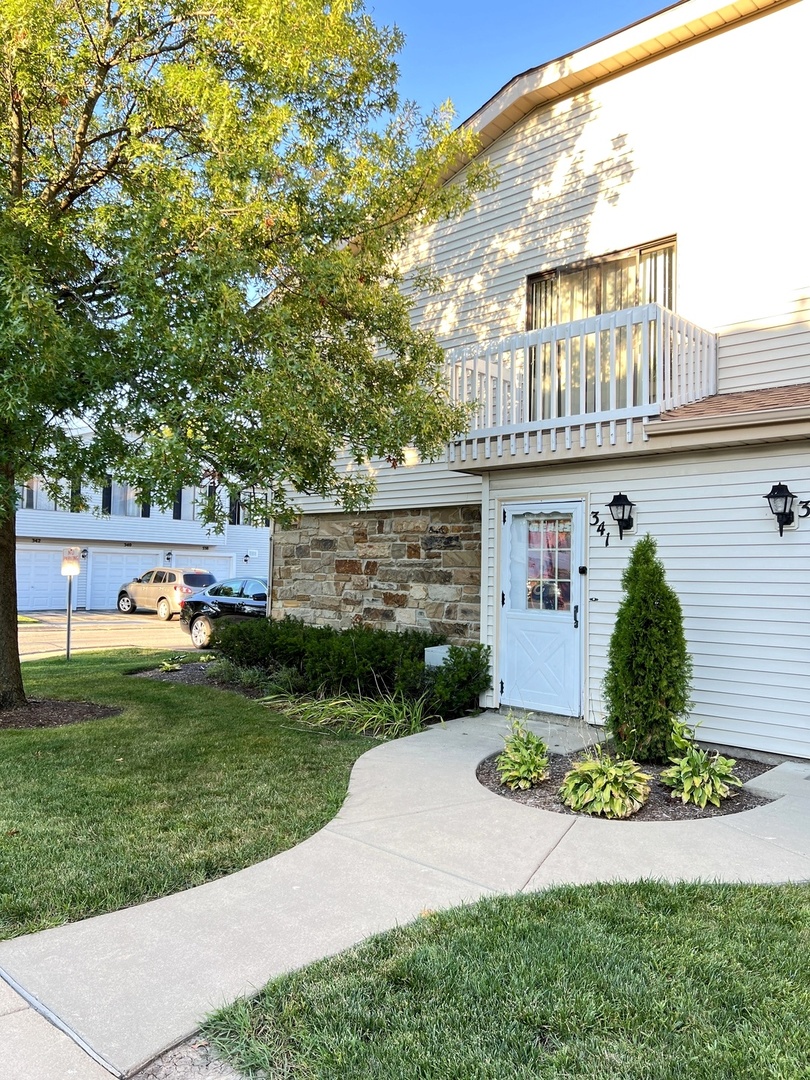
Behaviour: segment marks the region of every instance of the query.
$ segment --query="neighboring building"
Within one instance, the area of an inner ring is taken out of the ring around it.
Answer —
[[[66,547],[78,547],[82,550],[81,572],[74,582],[73,597],[76,608],[92,610],[115,609],[120,585],[156,566],[197,567],[209,570],[219,579],[246,573],[265,576],[269,573],[270,530],[264,522],[258,528],[241,522],[244,516],[238,503],[230,508],[230,522],[219,535],[197,520],[198,489],[186,488],[179,492],[172,511],[165,513],[138,502],[136,492],[122,484],[112,483],[101,491],[85,493],[92,509],[79,513],[57,509],[36,478],[21,486],[19,508],[16,515],[18,608],[21,612],[66,608],[66,580],[61,575],[62,552]]]
[[[492,646],[494,683],[486,702],[601,720],[605,656],[621,593],[620,579],[634,538],[651,533],[681,602],[694,666],[694,720],[706,741],[810,757],[810,225],[805,139],[810,2],[686,0],[627,29],[513,79],[468,121],[480,134],[501,181],[459,220],[427,228],[414,239],[408,259],[431,264],[445,279],[441,297],[416,296],[415,318],[446,346],[452,395],[478,404],[468,437],[451,446],[446,461],[395,470],[379,465],[377,498],[368,513],[344,515],[317,499],[303,498],[300,524],[276,536],[273,612],[341,625],[360,619],[393,628],[427,626]],[[765,497],[777,483],[795,492],[794,519],[782,533]],[[607,505],[620,493],[632,503],[633,528],[621,537]]]

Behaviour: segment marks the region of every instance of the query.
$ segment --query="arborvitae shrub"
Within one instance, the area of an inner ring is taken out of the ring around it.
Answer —
[[[661,761],[667,757],[669,737],[675,722],[682,719],[692,706],[690,698],[692,663],[687,648],[679,599],[666,582],[663,564],[657,557],[656,542],[648,535],[635,544],[622,578],[625,595],[619,608],[608,651],[608,664],[604,682],[607,727],[620,754],[642,761]]]

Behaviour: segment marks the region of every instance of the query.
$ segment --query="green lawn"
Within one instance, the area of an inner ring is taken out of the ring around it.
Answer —
[[[22,668],[29,696],[86,700],[123,707],[121,716],[53,729],[0,731],[0,939],[119,908],[193,886],[257,862],[301,842],[333,817],[345,796],[351,764],[375,742],[367,738],[299,730],[254,701],[221,690],[130,678],[131,670],[157,666],[166,654],[129,650],[26,663]]]
[[[542,894],[492,900],[426,917],[270,984],[254,1001],[239,1001],[211,1018],[205,1032],[222,1055],[248,1076],[305,1077],[309,1080],[544,1080],[807,1080],[810,1070],[810,886],[669,885],[647,883],[561,888]]]

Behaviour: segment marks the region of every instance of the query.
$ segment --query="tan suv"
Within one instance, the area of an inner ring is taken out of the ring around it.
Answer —
[[[202,589],[217,582],[215,576],[205,569],[176,567],[157,567],[121,586],[118,593],[117,604],[118,610],[125,614],[133,613],[140,608],[156,612],[160,619],[167,621],[180,612],[180,602]]]

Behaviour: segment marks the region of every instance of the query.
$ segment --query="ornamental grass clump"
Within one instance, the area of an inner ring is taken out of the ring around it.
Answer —
[[[514,719],[511,725],[511,734],[505,738],[504,749],[496,760],[496,766],[502,783],[512,790],[525,790],[538,784],[547,778],[549,770],[548,748],[542,739],[524,727],[520,720]]]
[[[612,819],[629,817],[640,809],[646,801],[650,792],[650,776],[642,771],[639,765],[631,759],[615,757],[598,749],[595,753],[576,763],[566,775],[560,788],[560,796],[564,804],[574,811],[598,815]]]
[[[737,760],[724,757],[716,752],[712,754],[693,745],[684,756],[673,760],[673,764],[660,774],[661,782],[672,788],[671,795],[673,799],[680,798],[684,804],[692,803],[704,809],[708,802],[719,808],[722,799],[735,796],[739,793],[728,786],[741,787],[742,781],[732,772]]]
[[[655,540],[648,534],[634,546],[622,578],[625,595],[620,605],[608,650],[608,664],[603,684],[606,725],[619,754],[643,762],[664,762],[671,751],[671,739],[674,728],[689,713],[692,665],[687,649],[679,598],[666,582],[663,564],[657,557]]]

